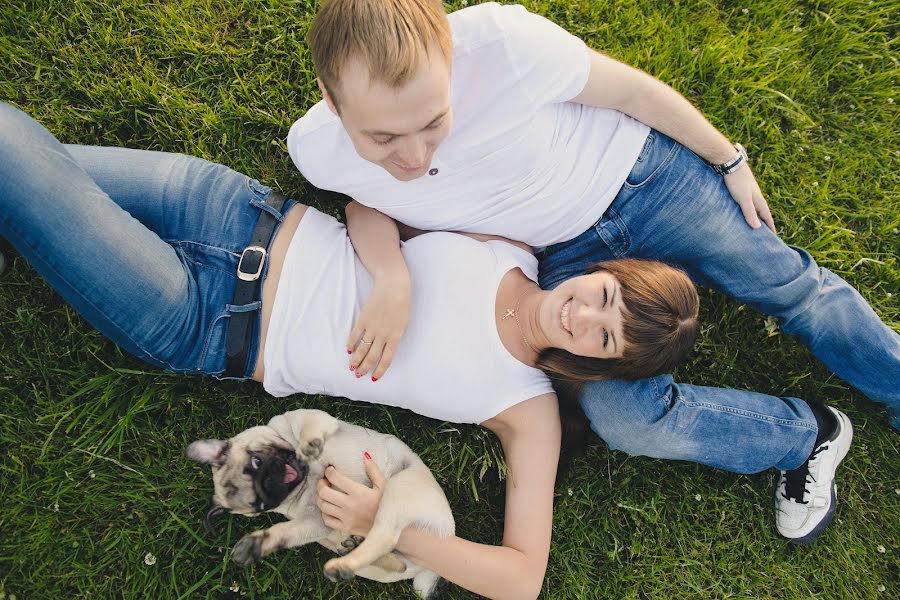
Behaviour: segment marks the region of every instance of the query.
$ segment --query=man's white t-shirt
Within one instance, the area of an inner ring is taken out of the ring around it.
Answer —
[[[448,16],[453,34],[451,93],[453,120],[451,132],[435,152],[428,174],[407,183],[397,180],[381,167],[359,157],[340,120],[320,101],[292,126],[287,139],[289,153],[302,174],[316,187],[344,193],[361,203],[418,229],[460,231],[500,235],[540,247],[571,239],[591,227],[611,204],[639,155],[650,128],[620,112],[568,102],[584,89],[590,70],[590,52],[584,42],[543,17],[528,12],[523,6],[489,3],[463,9]]]

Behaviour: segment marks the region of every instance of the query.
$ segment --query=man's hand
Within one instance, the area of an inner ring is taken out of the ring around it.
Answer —
[[[391,364],[396,348],[408,324],[410,308],[410,283],[405,271],[399,277],[376,279],[375,287],[364,305],[347,341],[347,348],[350,355],[350,368],[355,371],[358,378],[373,370],[371,380],[376,381],[382,377]]]
[[[365,461],[366,473],[373,485],[371,488],[347,478],[330,465],[326,470],[325,475],[317,484],[317,505],[321,512],[325,525],[333,529],[352,535],[366,536],[373,525],[386,481],[381,471],[372,459],[367,457]]]
[[[724,176],[725,183],[732,197],[741,209],[746,221],[755,230],[761,226],[760,219],[773,231],[777,233],[771,212],[756,180],[748,164],[744,164],[741,168],[729,174]]]

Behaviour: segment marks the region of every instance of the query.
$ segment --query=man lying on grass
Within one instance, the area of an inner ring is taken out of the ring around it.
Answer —
[[[421,229],[491,233],[526,242],[538,250],[541,286],[551,290],[593,262],[622,257],[658,259],[684,268],[692,278],[779,319],[782,330],[797,337],[835,373],[873,399],[888,405],[895,428],[900,422],[900,336],[882,323],[861,296],[842,279],[818,265],[806,251],[788,246],[776,234],[771,213],[750,168],[745,149],[719,132],[682,96],[655,78],[594,51],[557,25],[516,5],[481,4],[447,15],[438,0],[326,0],[317,15],[308,38],[324,98],[294,124],[287,140],[291,158],[312,184],[351,196],[346,218],[353,244],[377,281],[354,329],[374,340],[362,365],[383,374],[407,324],[409,275],[397,248],[397,221]],[[845,414],[811,400],[675,383],[669,374],[634,381],[606,380],[585,385],[580,402],[595,431],[613,448],[640,455],[693,461],[740,473],[754,473],[774,467],[781,471],[776,492],[777,531],[796,543],[815,539],[832,519],[835,503],[834,475],[852,440],[852,428]],[[583,310],[575,301],[562,306],[569,318]],[[601,344],[615,346],[617,339],[601,330]]]

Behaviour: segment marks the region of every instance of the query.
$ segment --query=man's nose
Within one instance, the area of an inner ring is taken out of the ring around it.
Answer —
[[[427,153],[426,145],[423,139],[418,136],[411,136],[405,140],[398,153],[405,167],[421,167],[424,161]]]

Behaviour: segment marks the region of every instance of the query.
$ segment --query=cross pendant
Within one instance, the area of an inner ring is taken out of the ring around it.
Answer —
[[[507,308],[505,313],[502,317],[501,320],[505,320],[510,317],[515,317],[515,309]]]

